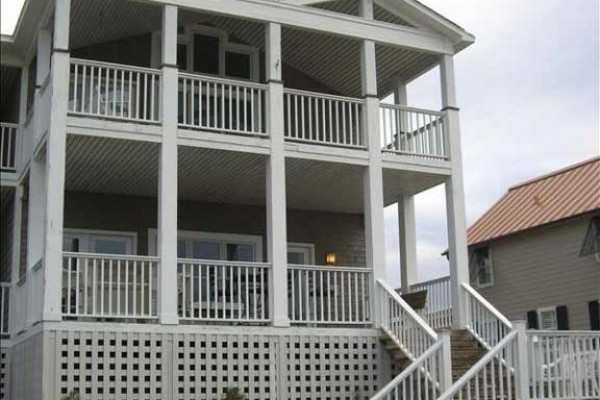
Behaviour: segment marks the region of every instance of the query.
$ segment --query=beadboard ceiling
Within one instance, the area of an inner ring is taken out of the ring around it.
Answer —
[[[361,96],[360,71],[360,54],[359,41],[312,31],[284,27],[282,34],[282,57],[284,63],[323,83],[338,94],[355,97]],[[161,8],[150,4],[116,0],[80,0],[72,2],[72,11],[71,44],[73,49],[161,30]],[[392,90],[395,76],[410,80],[428,70],[438,62],[438,58],[434,55],[396,47],[377,45],[378,90],[381,97]],[[181,9],[179,14],[180,26],[195,23],[213,26],[226,30],[232,37],[260,49],[264,49],[264,29],[263,24],[247,20],[225,17],[213,14],[196,13]],[[357,15],[357,0],[339,0],[315,6],[328,11]],[[377,5],[374,10],[376,19],[389,23],[408,25],[407,23]]]
[[[150,197],[156,197],[158,192],[159,144],[143,142],[73,135],[69,135],[67,143],[66,190],[71,191]],[[180,200],[257,205],[264,205],[266,201],[266,156],[259,154],[179,146],[178,161],[178,196]],[[363,179],[364,167],[357,165],[319,161],[288,157],[286,161],[286,187],[288,208],[295,209],[360,213],[363,209]],[[443,177],[416,172],[384,169],[384,205],[394,204],[401,195],[418,193],[443,182]]]

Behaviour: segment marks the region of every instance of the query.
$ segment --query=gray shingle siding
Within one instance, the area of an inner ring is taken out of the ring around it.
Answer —
[[[525,319],[527,311],[544,307],[566,305],[568,309],[570,330],[583,330],[590,329],[588,302],[594,299],[600,299],[600,265],[592,256],[580,257],[579,253],[587,230],[590,218],[586,217],[546,226],[494,241],[490,243],[494,280],[494,286],[478,289],[486,298],[510,319]]]
[[[138,236],[137,254],[148,254],[148,229],[157,227],[157,199],[126,196],[107,195],[69,192],[65,197],[65,228],[107,230],[136,232]],[[363,214],[351,214],[293,210],[288,210],[288,242],[314,243],[315,247],[315,259],[317,264],[323,264],[327,252],[337,253],[338,264],[348,266],[366,266]],[[266,215],[264,207],[229,204],[186,202],[179,202],[178,230],[259,235],[263,237],[263,242],[266,247]],[[262,251],[266,256],[266,248]]]

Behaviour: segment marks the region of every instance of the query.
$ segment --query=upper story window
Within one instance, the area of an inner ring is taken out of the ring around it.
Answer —
[[[474,249],[471,254],[470,269],[472,278],[480,288],[490,286],[493,284],[493,276],[491,254],[489,245]]]
[[[257,81],[259,73],[258,68],[258,50],[254,47],[238,43],[230,43],[227,32],[211,27],[196,25],[191,25],[181,29],[178,36],[177,57],[177,65],[181,71],[215,76],[219,77]],[[160,65],[160,33],[156,33],[153,59],[156,66]]]
[[[590,221],[588,227],[580,253],[581,256],[595,255],[596,260],[600,262],[600,216],[594,216]]]

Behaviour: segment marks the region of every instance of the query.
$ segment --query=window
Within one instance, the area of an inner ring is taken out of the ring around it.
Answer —
[[[95,231],[72,229],[65,229],[63,240],[63,251],[72,252],[78,252],[104,254],[130,255],[135,253],[136,237],[136,233],[105,231]]]
[[[304,265],[315,265],[314,249],[314,245],[306,243],[288,243],[288,249],[287,256],[289,264]]]
[[[554,306],[548,307],[544,307],[533,310],[527,312],[527,323],[528,329],[555,330],[569,330],[569,325],[568,310],[566,305],[562,305],[555,307]]]
[[[544,330],[557,330],[558,326],[556,308],[552,307],[544,308],[538,309],[539,329]]]
[[[580,256],[584,256],[595,255],[596,260],[600,262],[600,216],[596,216],[591,219],[589,224],[580,253]]]
[[[178,258],[185,258],[211,260],[218,260],[256,262],[262,262],[262,237],[253,235],[228,234],[207,232],[181,231],[178,233],[177,252]],[[157,231],[153,228],[149,233],[149,244],[150,254],[157,254]]]
[[[207,74],[220,75],[220,38],[216,36],[195,33],[193,36],[193,71]]]
[[[487,287],[493,285],[493,276],[491,256],[489,246],[484,246],[473,250],[470,262],[471,266],[470,268],[472,276],[478,287]]]
[[[179,43],[177,46],[177,65],[180,70],[184,71],[188,69],[187,62],[188,59],[187,54],[187,45],[185,44]]]
[[[227,77],[247,79],[251,79],[251,55],[239,52],[229,51],[225,51],[225,74]]]

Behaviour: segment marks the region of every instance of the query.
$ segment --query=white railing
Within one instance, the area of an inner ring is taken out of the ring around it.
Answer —
[[[462,288],[463,298],[467,315],[467,328],[471,333],[482,345],[488,349],[494,348],[512,329],[512,324],[495,308],[468,284],[462,282]]]
[[[437,400],[443,389],[442,383],[444,375],[443,342],[437,341],[398,375],[372,397],[369,400],[402,400],[406,399],[423,400]]]
[[[264,322],[270,321],[268,289],[271,277],[271,264],[261,263],[187,259],[178,259],[178,303],[180,319],[192,321],[209,321]]]
[[[426,291],[427,296],[426,309],[419,314],[428,322],[428,324],[435,329],[452,327],[452,299],[450,283],[450,277],[448,276],[432,280],[415,284],[410,287],[411,292]]]
[[[159,70],[109,63],[76,59],[71,59],[69,98],[69,112],[72,114],[141,122],[149,122],[156,123],[160,121],[160,83],[161,75]]]
[[[13,172],[16,171],[17,149],[17,132],[18,124],[0,123],[0,170]]]
[[[363,100],[351,98],[290,89],[284,89],[284,126],[285,138],[288,140],[333,146],[353,147],[364,148],[365,144],[363,129]]]
[[[247,135],[266,135],[266,107],[267,85],[183,73],[179,73],[179,109],[178,121],[180,127],[192,128]]]
[[[434,330],[405,302],[395,290],[382,280],[377,280],[377,306],[379,314],[378,319],[380,326],[387,335],[394,340],[400,349],[413,361],[420,356],[438,340],[438,336]]]
[[[447,159],[449,155],[446,137],[446,126],[445,113],[391,104],[380,103],[380,126],[383,151],[392,153],[440,159]]]
[[[63,252],[63,315],[68,317],[137,318],[148,319],[157,317],[157,300],[156,296],[158,284],[157,277],[159,261],[157,257],[145,257],[141,256],[94,254]]]
[[[438,398],[442,400],[454,399],[463,400],[497,399],[508,400],[523,400],[523,397],[519,394],[518,381],[519,374],[527,374],[519,369],[519,362],[518,331],[513,330],[501,340],[482,358]]]
[[[368,325],[371,320],[370,313],[371,271],[365,268],[351,267],[346,267],[298,265],[288,265],[288,304],[290,321],[295,324],[349,324]]]
[[[9,333],[9,303],[10,287],[10,283],[6,282],[0,282],[0,335],[4,335]]]
[[[594,331],[533,331],[528,331],[528,355],[530,394],[530,399],[557,399],[564,400],[587,399],[600,399],[600,332]]]

